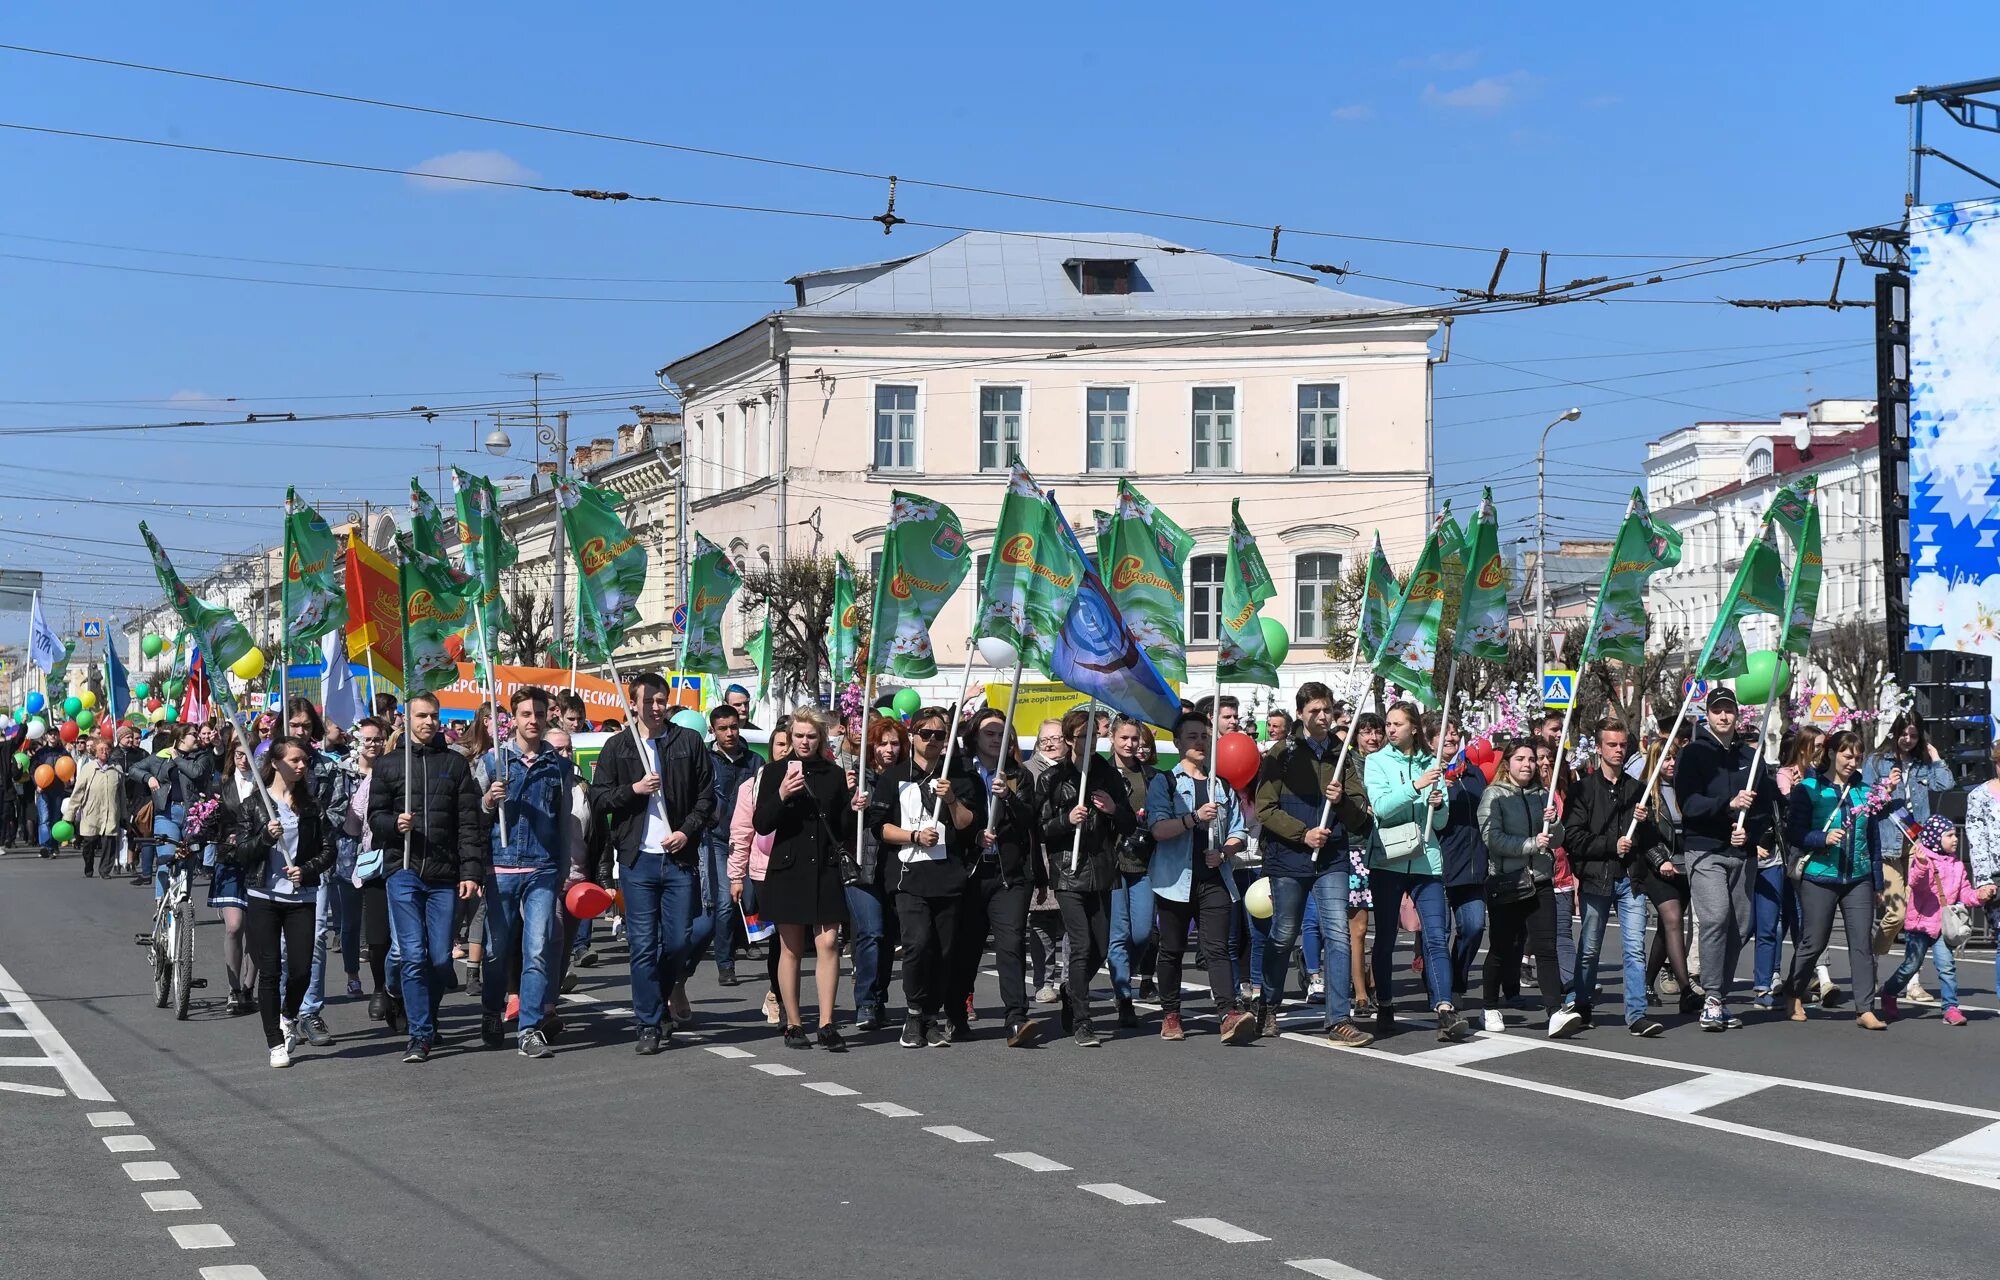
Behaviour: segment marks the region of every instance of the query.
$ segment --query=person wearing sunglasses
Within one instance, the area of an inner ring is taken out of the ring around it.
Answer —
[[[1137,821],[1126,786],[1111,763],[1097,755],[1089,733],[1092,717],[1087,708],[1075,708],[1063,718],[1063,731],[1070,755],[1046,768],[1037,784],[1038,822],[1064,924],[1068,952],[1067,995],[1061,1023],[1079,1047],[1096,1047],[1101,1043],[1090,1019],[1090,984],[1108,956],[1112,886],[1117,878],[1116,859],[1119,842],[1136,828]]]

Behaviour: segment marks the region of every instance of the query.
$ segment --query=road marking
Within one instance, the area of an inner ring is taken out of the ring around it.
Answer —
[[[172,1226],[168,1229],[176,1243],[184,1250],[233,1247],[235,1242],[219,1224],[181,1224]]]
[[[754,1070],[776,1077],[790,1077],[804,1075],[803,1071],[783,1065],[771,1063],[760,1063],[752,1065]]]
[[[0,1091],[13,1092],[38,1096],[61,1097],[66,1096],[67,1091],[59,1087],[16,1083],[0,1081]]]
[[[256,1266],[245,1265],[206,1266],[199,1271],[200,1280],[267,1280],[263,1272]]]
[[[186,1210],[199,1210],[201,1206],[197,1198],[191,1193],[184,1190],[168,1190],[143,1192],[143,1199],[149,1209],[155,1212]]]
[[[109,1152],[141,1152],[155,1150],[155,1144],[149,1139],[141,1134],[106,1135],[101,1139]]]
[[[1732,1072],[1720,1071],[1650,1091],[1627,1099],[1631,1103],[1671,1112],[1691,1114],[1773,1087],[1773,1082],[1756,1077]]]
[[[925,1126],[925,1131],[942,1138],[959,1144],[981,1143],[991,1141],[988,1137],[956,1125]]]
[[[44,1065],[55,1066],[69,1089],[77,1098],[88,1101],[110,1102],[115,1100],[95,1075],[86,1067],[67,1041],[15,981],[4,967],[0,967],[0,1002],[20,1019],[26,1028],[32,1031],[47,1055]]]
[[[1482,1035],[1468,1041],[1433,1050],[1422,1051],[1420,1056],[1443,1063],[1465,1065],[1542,1047],[1532,1041],[1508,1037],[1491,1037]]]
[[[127,1162],[121,1166],[129,1179],[135,1182],[160,1181],[174,1181],[180,1178],[173,1165],[167,1162]]]
[[[1165,1203],[1160,1199],[1117,1183],[1079,1184],[1078,1189],[1100,1196],[1122,1205],[1131,1206],[1148,1205]]]
[[[859,1091],[841,1084],[830,1082],[804,1082],[801,1087],[832,1097],[858,1096]]]
[[[1032,1152],[1016,1152],[996,1153],[996,1158],[1007,1161],[1032,1172],[1050,1172],[1071,1171],[1072,1167]]]
[[[0,1029],[0,1038],[15,1037],[23,1038],[33,1036],[33,1032],[24,1028],[11,1028],[7,1029]]]
[[[889,1102],[872,1102],[857,1104],[863,1108],[889,1118],[902,1118],[919,1117],[923,1113]]]
[[[56,1068],[61,1065],[52,1057],[42,1056],[29,1057],[22,1056],[0,1057],[0,1067],[44,1067]]]
[[[1234,1225],[1218,1218],[1206,1217],[1175,1219],[1175,1224],[1208,1236],[1222,1242],[1234,1244],[1268,1242],[1271,1238]]]
[[[1332,1259],[1315,1258],[1286,1261],[1285,1265],[1325,1280],[1379,1280],[1375,1276],[1347,1266]]]
[[[2000,1124],[1994,1124],[1913,1157],[1912,1162],[1920,1166],[1936,1166],[1962,1173],[1975,1175],[1990,1183],[2000,1177]]]
[[[706,1051],[725,1059],[736,1060],[753,1058],[755,1055],[745,1050],[731,1046],[703,1046]]]
[[[133,1121],[128,1113],[121,1111],[101,1111],[88,1113],[86,1118],[93,1128],[125,1127],[132,1125]]]

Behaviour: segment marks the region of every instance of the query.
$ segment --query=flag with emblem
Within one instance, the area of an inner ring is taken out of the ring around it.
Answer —
[[[1778,550],[1760,531],[1747,546],[1722,607],[1701,652],[1693,673],[1698,680],[1714,680],[1740,677],[1748,672],[1747,651],[1740,627],[1741,619],[1761,613],[1782,618],[1787,593]]]
[[[1090,565],[1052,494],[1048,499],[1061,535],[1069,542],[1082,575],[1071,607],[1064,616],[1053,654],[1051,677],[1105,706],[1149,724],[1170,729],[1181,711],[1178,697],[1129,630],[1108,590]]]
[[[1276,667],[1265,638],[1260,611],[1263,602],[1275,596],[1275,586],[1258,546],[1240,516],[1240,500],[1232,500],[1232,525],[1226,556],[1220,606],[1216,680],[1220,683],[1231,682],[1252,683],[1275,687],[1279,684]]]
[[[452,472],[460,549],[464,570],[473,580],[473,624],[468,651],[475,654],[480,682],[491,683],[491,661],[507,621],[500,585],[500,572],[516,563],[517,549],[504,538],[500,522],[498,494],[490,479],[454,467]]]
[[[741,573],[725,549],[709,540],[697,531],[694,536],[694,552],[690,570],[687,628],[683,637],[682,670],[721,676],[727,675],[729,667],[723,631],[725,610],[742,582]]]
[[[309,504],[300,501],[294,489],[288,488],[285,502],[284,539],[284,578],[281,590],[282,636],[287,647],[309,643],[342,626],[346,620],[346,601],[335,572],[338,550],[332,531],[317,511]]]
[[[1428,707],[1438,700],[1432,687],[1437,657],[1439,633],[1447,597],[1445,581],[1446,539],[1463,535],[1448,531],[1457,529],[1446,504],[1434,523],[1393,611],[1381,647],[1371,658],[1370,666],[1376,675],[1397,686]]]
[[[1811,638],[1824,570],[1819,515],[1816,498],[1818,476],[1809,476],[1795,485],[1783,485],[1774,499],[1766,518],[1784,530],[1792,545],[1794,557],[1783,613],[1784,634],[1778,649],[1803,657],[1811,649]]]
[[[1360,653],[1371,656],[1379,650],[1387,633],[1397,585],[1393,570],[1384,554],[1380,534],[1377,530],[1364,577],[1357,624],[1357,637]]]
[[[624,499],[614,492],[559,473],[551,478],[567,543],[579,577],[580,607],[590,615],[589,631],[579,619],[580,648],[594,647],[606,655],[622,646],[628,629],[640,623],[639,601],[645,585],[648,564],[646,550],[618,513]],[[690,607],[690,635],[694,624]]]
[[[1635,487],[1605,571],[1579,662],[1580,667],[1599,657],[1637,666],[1644,661],[1648,627],[1645,599],[1648,580],[1656,572],[1679,564],[1682,539],[1676,530],[1653,519],[1641,489]]]
[[[837,684],[844,683],[851,678],[859,646],[860,615],[856,577],[852,566],[843,553],[836,553],[832,601],[829,615],[827,643],[830,669]]]
[[[929,627],[964,579],[970,567],[970,558],[959,520],[950,507],[919,495],[897,491],[892,494],[891,517],[884,538],[882,561],[875,589],[867,670],[904,679],[927,679],[938,672]]]
[[[758,633],[751,638],[747,646],[748,655],[758,674],[759,680],[757,697],[760,702],[768,698],[772,663],[773,629],[771,612],[767,609],[763,623]]]
[[[1100,569],[1129,629],[1162,674],[1172,681],[1186,681],[1184,567],[1194,541],[1183,529],[1127,481],[1119,481],[1118,500],[1100,544]]]
[[[1002,639],[1014,647],[1022,663],[1052,676],[1055,644],[1081,584],[1084,562],[1071,539],[1065,536],[1051,501],[1017,459],[1012,467],[981,589],[975,637]]]
[[[1464,534],[1464,578],[1454,636],[1454,647],[1456,654],[1505,662],[1509,651],[1509,604],[1508,577],[1499,546],[1497,516],[1490,489],[1485,489],[1475,518]]]
[[[472,583],[453,579],[443,562],[423,554],[414,547],[411,534],[398,534],[397,548],[399,552],[404,686],[406,693],[433,692],[450,684],[458,678],[458,664],[445,645],[449,637],[464,630],[469,623]]]
[[[254,648],[249,632],[230,610],[193,594],[180,579],[165,551],[142,520],[139,529],[150,554],[159,584],[195,643],[218,664],[226,669]]]

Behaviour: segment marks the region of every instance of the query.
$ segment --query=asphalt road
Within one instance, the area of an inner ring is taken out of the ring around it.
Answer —
[[[81,880],[75,859],[0,857],[0,1207],[0,1277],[554,1277],[835,1275],[881,1277],[1308,1275],[1397,1279],[1532,1271],[1543,1276],[1782,1277],[1984,1271],[2000,1199],[2000,1031],[1989,955],[1960,965],[1972,1027],[1947,1030],[1932,1007],[1876,1036],[1840,1017],[1705,1036],[1675,1017],[1665,1038],[1641,1042],[1608,1025],[1558,1047],[1521,1029],[1447,1048],[1417,1021],[1365,1053],[1333,1049],[1316,1037],[1317,1008],[1289,1014],[1295,1033],[1239,1049],[1221,1045],[1204,1019],[1183,1044],[1158,1041],[1156,1020],[1088,1052],[1063,1041],[1012,1052],[999,1040],[989,986],[974,1041],[939,1050],[903,1051],[888,1033],[841,1056],[784,1050],[757,1010],[761,986],[693,986],[699,1033],[656,1059],[632,1054],[619,968],[587,970],[568,1035],[548,1062],[478,1049],[471,1001],[448,1002],[445,1047],[424,1067],[401,1066],[397,1043],[344,997],[328,1005],[337,1045],[269,1070],[256,1020],[222,1015],[219,924],[196,929],[200,972],[212,982],[185,1023],[152,1006],[144,952],[130,943],[149,906],[146,889]]]

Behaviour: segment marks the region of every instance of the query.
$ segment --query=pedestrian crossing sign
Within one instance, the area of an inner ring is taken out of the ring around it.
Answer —
[[[1842,709],[1840,701],[1837,696],[1829,692],[1814,694],[1807,715],[1808,720],[1817,725],[1830,725],[1840,714]]]
[[[98,639],[103,637],[103,620],[96,618],[87,618],[82,620],[81,637],[85,639]]]
[[[1545,708],[1566,709],[1572,702],[1576,672],[1572,670],[1546,671],[1542,677],[1542,701]]]

